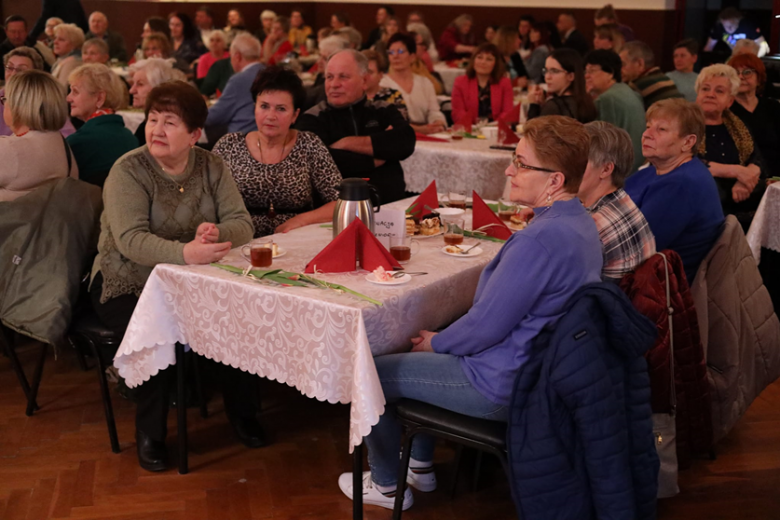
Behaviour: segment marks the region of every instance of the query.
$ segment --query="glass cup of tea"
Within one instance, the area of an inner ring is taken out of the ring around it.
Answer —
[[[273,239],[269,237],[261,237],[250,244],[242,247],[241,252],[243,257],[250,262],[253,267],[271,267],[273,259]]]
[[[466,199],[466,195],[464,192],[456,191],[450,191],[448,194],[448,206],[454,208],[462,209],[465,210],[467,204]]]
[[[503,221],[509,221],[512,216],[516,213],[518,209],[517,205],[513,201],[503,199],[498,201],[498,214],[499,218]]]
[[[465,127],[461,124],[454,124],[451,128],[451,136],[453,140],[462,140],[466,133]]]
[[[459,245],[463,243],[464,237],[464,228],[465,222],[462,217],[442,217],[444,230],[444,242],[448,245]]]
[[[420,244],[409,235],[394,235],[389,237],[390,247],[390,252],[394,259],[400,264],[405,264],[409,262],[413,254],[416,254],[419,250]]]

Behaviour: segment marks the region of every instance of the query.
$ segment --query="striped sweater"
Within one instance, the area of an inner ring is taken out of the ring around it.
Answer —
[[[640,93],[644,101],[645,109],[649,108],[652,104],[663,99],[676,98],[682,98],[683,96],[677,88],[673,80],[663,73],[659,67],[652,67],[645,72],[630,84],[631,86]]]

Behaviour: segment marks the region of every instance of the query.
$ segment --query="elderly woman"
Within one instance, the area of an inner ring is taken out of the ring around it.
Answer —
[[[110,57],[108,44],[100,38],[92,38],[85,41],[82,47],[81,54],[83,63],[90,63],[107,64]]]
[[[263,57],[262,61],[268,65],[274,65],[279,64],[284,60],[288,53],[293,52],[293,47],[289,40],[290,21],[286,16],[278,16],[271,25],[271,31],[268,35],[263,44]]]
[[[403,96],[397,90],[380,86],[381,82],[387,69],[387,63],[381,54],[374,50],[368,49],[361,52],[368,59],[368,72],[366,82],[366,97],[370,100],[382,101],[395,106],[408,121],[408,113]]]
[[[476,38],[472,31],[473,25],[473,19],[469,14],[464,14],[457,17],[444,31],[441,36],[437,45],[439,56],[442,61],[446,61],[467,58],[472,54],[476,47]]]
[[[12,131],[13,135],[0,137],[0,156],[2,160],[0,171],[0,201],[10,201],[27,194],[40,185],[50,180],[69,176],[78,178],[78,167],[60,131],[65,123],[68,113],[64,87],[49,74],[39,70],[27,70],[14,73],[7,79],[5,94],[0,94],[3,104],[3,120]]]
[[[273,22],[278,18],[275,12],[270,10],[264,10],[260,16],[261,27],[255,33],[255,35],[260,42],[263,43],[267,37],[271,34]]]
[[[680,255],[689,284],[692,283],[699,265],[720,235],[724,217],[719,200],[717,187],[708,169],[696,156],[697,147],[704,137],[705,128],[704,115],[700,107],[681,98],[660,100],[649,108],[646,115],[647,125],[642,140],[643,155],[650,162],[650,166],[637,172],[626,180],[625,190],[644,215],[655,237],[657,250],[672,249]]]
[[[606,281],[618,281],[625,275],[632,272],[646,260],[656,253],[655,238],[645,217],[623,188],[626,179],[633,170],[633,152],[631,138],[626,131],[606,122],[590,122],[585,127],[590,137],[588,163],[579,189],[578,196],[595,221],[602,244],[603,254],[602,279]]]
[[[251,215],[256,237],[284,232],[313,223],[327,222],[332,219],[341,176],[328,150],[315,134],[292,129],[306,96],[300,79],[294,72],[278,66],[271,66],[260,73],[254,81],[251,92],[255,103],[255,117],[258,131],[227,134],[218,141],[213,151],[224,160],[234,179]]]
[[[576,196],[587,162],[589,138],[582,124],[569,118],[552,116],[529,122],[506,173],[511,180],[511,200],[534,207],[536,215],[527,228],[514,234],[482,272],[472,306],[466,314],[440,333],[421,331],[419,337],[412,339],[412,353],[381,356],[374,360],[388,406],[378,423],[364,440],[368,448],[370,471],[363,479],[363,502],[392,509],[397,483],[401,431],[391,405],[400,398],[411,398],[474,417],[506,422],[515,375],[527,361],[532,342],[541,330],[561,317],[567,301],[582,285],[600,281],[602,266],[602,249],[596,226]],[[417,435],[414,440],[407,483],[420,490],[431,491],[436,488],[436,477],[432,470],[434,440],[426,435]],[[340,488],[349,498],[353,496],[351,472],[339,477]],[[412,491],[406,488],[404,499],[404,510],[413,504]]]
[[[532,119],[541,115],[561,115],[573,118],[583,123],[594,121],[598,115],[592,98],[586,91],[583,60],[578,52],[567,48],[557,49],[546,59],[544,73],[545,82],[547,86],[547,92],[540,88],[535,89],[533,93],[529,95],[530,104],[528,112],[528,119]]]
[[[519,51],[521,43],[520,37],[516,29],[510,26],[500,26],[497,31],[493,42],[500,52],[510,78],[514,86],[523,88],[527,85],[528,75],[523,60],[520,55]]]
[[[168,19],[171,36],[171,41],[173,49],[173,57],[189,66],[205,51],[204,47],[196,27],[188,15],[180,12],[170,13]]]
[[[546,60],[553,48],[550,39],[550,32],[547,26],[543,23],[536,23],[531,28],[529,34],[529,55],[525,62],[526,69],[528,74],[529,82],[533,82],[537,84],[544,82],[544,69]]]
[[[94,308],[105,325],[121,335],[127,327],[142,290],[154,266],[161,263],[180,264],[206,264],[220,260],[235,246],[243,245],[251,239],[251,222],[231,175],[221,159],[195,145],[207,116],[207,106],[197,90],[183,82],[170,82],[155,88],[149,94],[145,111],[148,122],[146,139],[149,144],[122,157],[113,167],[104,187],[105,209],[101,219],[101,231],[90,291]],[[139,466],[149,471],[163,471],[167,465],[165,444],[168,403],[167,381],[170,370],[163,370],[137,388],[136,438]],[[263,433],[256,417],[257,407],[253,376],[235,369],[220,366],[226,376],[223,394],[228,417],[242,442],[252,448],[264,445]]]
[[[85,181],[102,187],[105,180],[115,161],[124,154],[138,147],[138,141],[124,125],[123,118],[114,112],[127,106],[125,87],[121,81],[107,66],[99,64],[85,64],[73,71],[69,78],[71,93],[66,97],[71,108],[70,115],[84,122],[77,132],[67,138],[80,171],[80,178]]]
[[[224,59],[229,58],[229,53],[227,50],[227,36],[222,30],[213,30],[209,36],[209,52],[202,54],[198,60],[196,76],[196,79],[201,80],[205,78],[213,65],[218,61]]]
[[[53,51],[57,58],[52,68],[51,74],[67,88],[70,73],[82,64],[81,53],[81,48],[85,40],[83,30],[74,24],[63,24],[57,25],[54,29],[54,37]]]
[[[472,122],[478,119],[497,120],[508,114],[513,109],[513,92],[511,82],[505,75],[505,64],[504,59],[497,47],[489,42],[479,45],[470,60],[465,75],[459,76],[454,83],[452,95],[452,117],[454,122],[461,122],[464,118]]]
[[[703,110],[706,127],[704,139],[698,146],[698,153],[708,167],[717,184],[723,210],[725,214],[735,214],[746,232],[765,189],[765,183],[760,181],[764,175],[760,153],[746,125],[729,110],[739,89],[740,81],[735,70],[728,65],[718,64],[703,68],[696,81],[697,103]]]
[[[735,100],[730,109],[749,129],[762,156],[769,176],[780,176],[780,103],[776,100],[763,95],[767,79],[766,69],[761,59],[753,55],[739,55],[731,58],[727,64],[735,69],[740,80],[740,85]]]
[[[145,108],[147,96],[152,89],[165,82],[172,81],[186,81],[186,77],[180,70],[173,68],[172,60],[165,60],[161,58],[149,58],[149,59],[138,61],[129,68],[133,83],[129,92],[132,96],[133,104],[133,108],[143,109]],[[139,126],[135,133],[135,135],[140,145],[146,144],[145,130],[146,124],[146,119]]]
[[[380,86],[393,89],[401,92],[407,108],[410,122],[415,131],[427,134],[439,132],[446,128],[446,119],[440,108],[433,84],[426,78],[413,72],[411,67],[416,60],[416,44],[413,38],[407,35],[397,33],[388,40],[388,51],[390,66],[388,74],[380,81]]]

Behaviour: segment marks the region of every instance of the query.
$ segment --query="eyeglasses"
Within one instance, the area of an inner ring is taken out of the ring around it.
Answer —
[[[389,50],[388,49],[387,54],[392,56],[397,55],[401,56],[407,52],[405,49],[398,49],[396,50]]]
[[[737,71],[737,75],[745,78],[749,78],[756,74],[756,71],[753,69],[742,69],[744,70],[739,70]]]
[[[516,170],[520,170],[537,171],[549,173],[554,173],[558,170],[554,170],[540,167],[526,165],[521,162],[518,158],[515,152],[512,152],[512,163]]]
[[[18,72],[22,72],[28,70],[30,70],[26,67],[14,67],[10,65],[5,65],[5,70],[10,73],[14,74]]]
[[[555,68],[549,68],[549,69],[545,67],[542,70],[543,75],[550,74],[562,74],[567,72],[564,70],[559,69]]]
[[[608,72],[606,71],[600,67],[585,67],[585,71],[584,71],[586,75],[592,75],[598,72]]]

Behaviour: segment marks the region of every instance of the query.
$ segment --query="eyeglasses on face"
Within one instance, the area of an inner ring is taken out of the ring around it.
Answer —
[[[592,75],[599,72],[609,72],[599,67],[601,66],[593,66],[591,67],[585,67],[584,71],[586,75]]]
[[[14,67],[10,65],[5,65],[5,70],[10,73],[14,74],[18,72],[22,72],[28,70],[30,70],[26,67]]]
[[[753,69],[744,69],[740,70],[737,70],[737,75],[745,78],[749,78],[756,74],[756,71]]]
[[[387,54],[393,56],[398,55],[400,56],[406,53],[407,51],[404,49],[399,49],[395,50],[389,50],[388,49]]]
[[[546,68],[546,67],[542,69],[543,76],[544,75],[549,74],[553,74],[553,75],[566,73],[566,71],[564,70],[559,69],[555,68]]]
[[[549,169],[541,167],[533,166],[526,165],[520,161],[515,152],[512,152],[512,163],[515,169],[519,171],[520,170],[537,171],[549,173],[555,173],[556,170]]]

